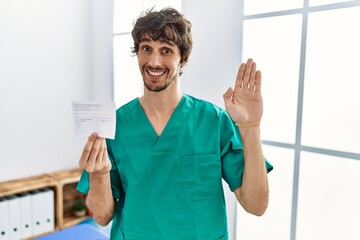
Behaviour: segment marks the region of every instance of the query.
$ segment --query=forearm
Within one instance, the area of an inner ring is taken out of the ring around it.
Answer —
[[[90,182],[90,189],[86,201],[88,207],[93,214],[95,220],[99,225],[105,226],[112,220],[114,212],[115,205],[111,190],[110,177],[109,173],[101,175],[102,174],[89,174]]]
[[[268,203],[269,190],[268,189],[267,172],[264,160],[262,148],[261,144],[260,131],[258,125],[253,127],[241,127],[240,130],[243,146],[245,160],[245,164],[243,176],[242,185],[239,189],[236,190],[236,195],[238,200],[245,210],[253,214],[258,215],[262,215],[265,211],[267,207]]]

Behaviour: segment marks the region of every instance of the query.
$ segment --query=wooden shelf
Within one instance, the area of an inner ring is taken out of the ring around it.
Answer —
[[[49,176],[59,184],[66,185],[64,184],[73,183],[77,183],[80,179],[80,175],[81,177],[82,170],[77,168],[78,169],[73,169],[56,172],[48,174],[47,175]]]
[[[62,171],[50,173],[32,177],[25,178],[2,182],[0,182],[0,197],[8,196],[21,193],[44,188],[51,188],[54,192],[55,222],[54,231],[75,225],[89,217],[90,216],[77,217],[72,214],[72,205],[77,201],[85,201],[85,195],[77,191],[76,187],[81,175],[82,171],[81,169],[71,169]]]
[[[77,217],[73,216],[72,217],[68,217],[64,218],[63,224],[63,228],[66,228],[77,224],[89,218],[90,216]]]
[[[0,182],[0,197],[7,196],[33,190],[42,188],[47,187],[53,187],[57,186],[57,182],[46,174],[45,174],[43,175],[42,175],[20,179],[13,180],[4,182]]]

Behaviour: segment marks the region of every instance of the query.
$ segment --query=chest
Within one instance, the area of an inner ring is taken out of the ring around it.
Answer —
[[[213,154],[220,154],[220,142],[218,132],[214,124],[210,124],[211,121],[203,122],[189,117],[176,124],[170,123],[165,126],[161,135],[157,136],[151,128],[145,124],[133,122],[121,128],[121,136],[113,146],[113,152],[123,182],[129,182],[139,184],[153,184],[160,185],[175,182],[183,181],[184,169],[189,163],[188,156],[193,156]],[[201,163],[205,169],[207,164],[204,159]],[[209,159],[209,164],[214,164],[214,160]],[[184,164],[184,159],[188,161]]]
[[[165,128],[169,120],[171,115],[157,116],[153,116],[149,115],[151,116],[147,116],[148,119],[157,136],[161,136],[163,131]]]

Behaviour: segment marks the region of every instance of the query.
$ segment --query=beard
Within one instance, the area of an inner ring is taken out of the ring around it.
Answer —
[[[172,77],[171,79],[167,81],[162,84],[157,86],[153,84],[146,82],[143,78],[144,85],[149,91],[156,92],[160,92],[164,90],[173,83],[176,79],[176,77]]]
[[[156,92],[160,92],[166,89],[173,83],[177,80],[177,78],[179,75],[179,70],[178,70],[171,76],[165,76],[167,77],[165,82],[164,82],[160,85],[153,84],[150,82],[148,82],[146,81],[144,76],[143,77],[143,81],[144,85],[149,91]],[[144,74],[143,75],[145,75],[146,69],[143,70]],[[168,74],[170,72],[168,71],[164,74]]]

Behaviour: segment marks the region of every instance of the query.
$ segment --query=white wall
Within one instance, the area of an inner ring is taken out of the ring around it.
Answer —
[[[190,56],[188,65],[184,68],[184,72],[181,82],[183,91],[187,93],[214,103],[224,108],[222,95],[229,87],[234,85],[238,67],[241,61],[240,54],[240,31],[238,14],[240,10],[239,1],[235,0],[228,0],[224,1],[218,0],[199,1],[189,0],[182,0],[182,11],[188,19],[192,22],[193,44],[193,50]],[[227,185],[223,185],[226,190],[227,207],[229,231],[230,240],[235,238],[236,201],[233,193],[229,191]]]
[[[73,132],[71,100],[89,100],[93,99],[106,100],[112,99],[112,0],[13,0],[9,1],[0,0],[0,177],[0,181],[8,180],[77,167],[79,158],[85,139],[75,136]]]
[[[188,64],[184,69],[184,73],[182,79],[182,89],[193,95],[210,101],[222,107],[223,107],[223,100],[222,95],[229,87],[234,85],[236,75],[240,61],[240,36],[239,19],[238,14],[240,10],[239,1],[235,0],[228,0],[224,1],[218,0],[200,1],[182,0],[182,11],[188,19],[192,22],[193,48]]]

